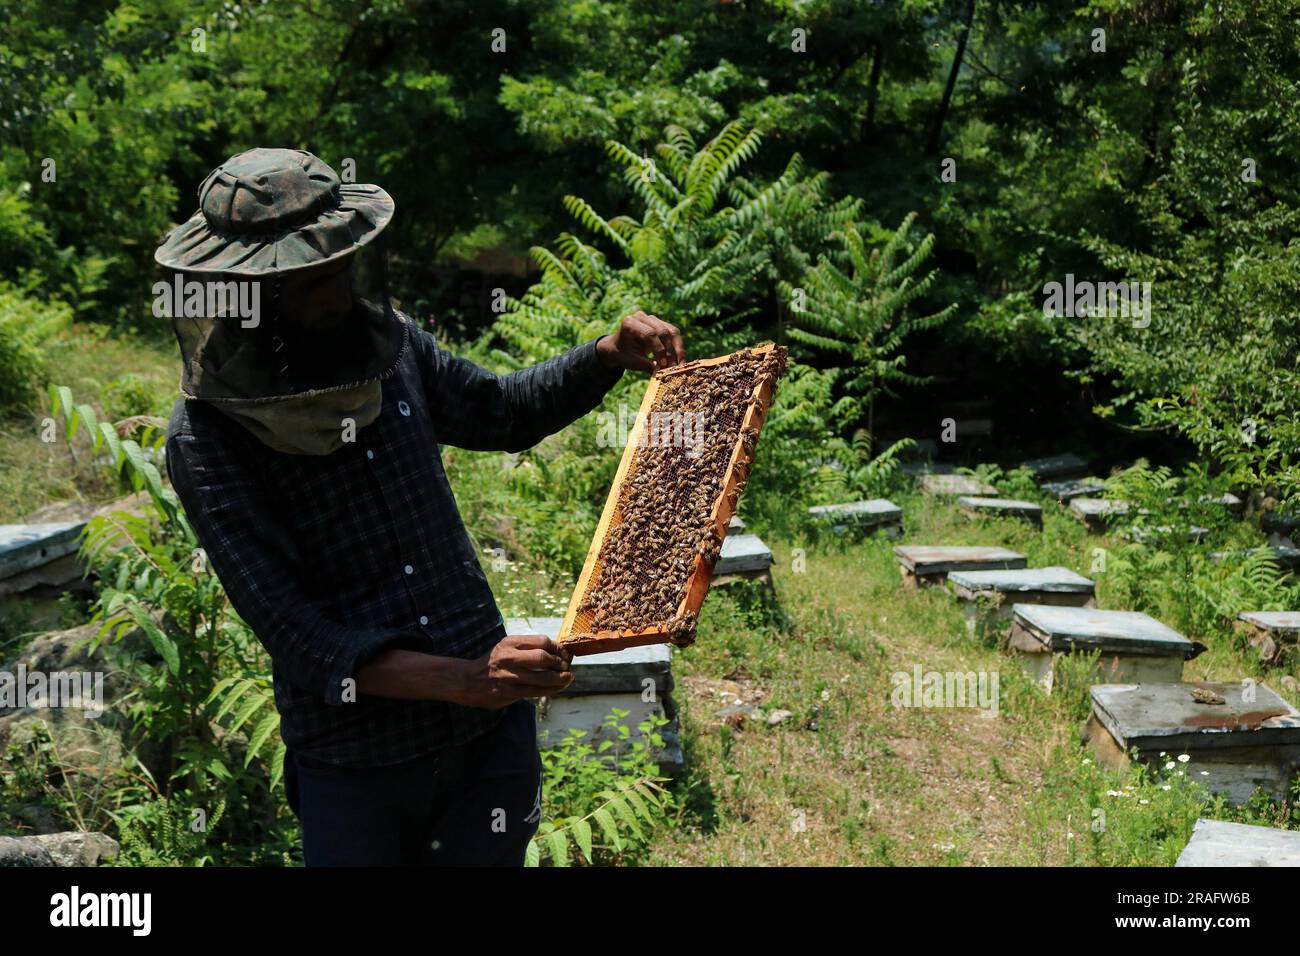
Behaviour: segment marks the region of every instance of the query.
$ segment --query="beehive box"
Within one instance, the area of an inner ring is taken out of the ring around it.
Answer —
[[[963,604],[968,630],[974,630],[983,611],[991,621],[1002,621],[1011,619],[1013,603],[1081,607],[1095,607],[1095,585],[1093,581],[1064,567],[1054,566],[1042,568],[1027,568],[1007,570],[953,571],[947,577],[949,588]]]
[[[719,556],[712,569],[712,585],[717,586],[744,580],[757,581],[768,585],[772,584],[771,570],[774,560],[771,550],[757,535],[733,531],[723,541]]]
[[[969,495],[986,496],[996,495],[997,491],[993,486],[972,475],[960,474],[926,473],[919,476],[918,485],[924,493],[936,495],[953,496]]]
[[[1105,485],[1096,479],[1085,478],[1043,482],[1040,486],[1043,491],[1054,496],[1060,503],[1068,505],[1074,498],[1098,496],[1105,491]]]
[[[24,524],[0,524],[0,596],[27,591],[44,586],[58,586],[66,584],[81,576],[81,568],[77,556],[81,534],[87,523],[83,520]]]
[[[907,545],[894,547],[894,552],[899,563],[904,585],[909,588],[942,584],[950,572],[968,570],[999,570],[1025,568],[1027,563],[1025,556],[1005,548],[990,546],[937,546]]]
[[[808,514],[815,520],[829,525],[835,533],[842,534],[850,531],[863,532],[881,531],[888,537],[896,537],[902,534],[903,511],[900,507],[885,499],[871,499],[848,503],[815,506],[808,509]]]
[[[1249,643],[1258,649],[1261,661],[1270,665],[1281,664],[1288,647],[1294,649],[1300,636],[1300,612],[1288,611],[1247,611],[1239,613],[1238,620],[1242,623]]]
[[[1017,603],[1014,607],[1008,644],[1028,673],[1050,691],[1053,682],[1055,655],[1073,652],[1098,652],[1097,674],[1101,680],[1118,683],[1147,681],[1172,682],[1181,680],[1184,661],[1198,655],[1205,647],[1187,638],[1143,612]]]
[[[1145,763],[1165,766],[1171,761],[1197,783],[1239,805],[1247,801],[1258,786],[1275,799],[1284,800],[1291,780],[1300,768],[1300,712],[1266,686],[1249,680],[1238,683],[1214,682],[1178,683],[1102,684],[1091,687],[1093,710],[1083,734],[1101,762],[1116,769],[1125,766],[1132,756]],[[1174,758],[1184,755],[1190,758],[1185,764]]]
[[[665,642],[686,645],[693,643],[696,618],[709,588],[713,570],[750,471],[757,440],[785,365],[785,349],[770,344],[660,370],[650,380],[557,640],[576,656]],[[698,442],[663,440],[666,433],[693,431],[698,426]]]
[[[1081,477],[1087,473],[1087,464],[1078,456],[1071,452],[1058,455],[1024,461],[1018,466],[1029,470],[1039,482],[1054,481]]]
[[[958,506],[970,517],[984,516],[1017,518],[1028,521],[1038,527],[1042,527],[1042,515],[1041,506],[1033,502],[990,496],[971,496],[963,495],[958,498]]]
[[[559,746],[572,729],[585,732],[587,742],[621,741],[621,733],[607,721],[615,708],[628,714],[619,723],[628,729],[631,742],[645,739],[638,726],[651,717],[667,719],[660,732],[664,747],[651,749],[662,773],[675,773],[684,766],[676,708],[672,697],[671,648],[665,645],[647,645],[573,658],[574,681],[562,692],[539,701],[537,729],[541,748]],[[535,634],[557,637],[562,621],[560,617],[507,618],[506,631],[510,635]]]

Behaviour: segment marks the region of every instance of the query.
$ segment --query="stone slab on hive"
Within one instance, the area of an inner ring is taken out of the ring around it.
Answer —
[[[1191,838],[1176,862],[1175,867],[1300,867],[1300,831],[1288,830],[1201,818],[1196,821]]]
[[[1080,477],[1087,473],[1087,464],[1077,455],[1070,452],[1057,455],[1027,460],[1021,463],[1020,467],[1028,469],[1039,482]]]
[[[1023,519],[1040,526],[1042,522],[1042,509],[1037,503],[1007,498],[963,495],[958,498],[958,505],[965,512],[972,515],[985,515]]]
[[[957,474],[930,474],[921,474],[918,480],[918,485],[922,491],[929,494],[954,496],[967,495],[996,495],[997,491],[994,487],[971,475]]]
[[[62,521],[30,524],[0,524],[0,581],[53,562],[78,550],[79,536],[86,525],[86,521]]]
[[[1060,503],[1067,504],[1076,498],[1099,496],[1105,491],[1105,485],[1098,481],[1090,479],[1080,479],[1045,482],[1039,486],[1043,491],[1054,496]]]
[[[901,507],[885,499],[871,499],[848,503],[815,506],[808,509],[809,515],[815,520],[827,523],[837,532],[883,530],[887,533],[901,533],[903,514]]]

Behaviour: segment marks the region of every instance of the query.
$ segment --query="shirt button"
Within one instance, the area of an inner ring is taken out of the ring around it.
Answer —
[[[422,625],[428,625],[428,616],[421,615],[418,622]]]
[[[404,400],[399,400],[398,405],[398,409],[401,415],[409,417],[411,413],[410,405]]]
[[[375,456],[373,450],[366,450],[366,456],[368,460],[373,460]]]
[[[413,574],[414,570],[413,566],[408,564],[404,568],[405,574],[409,575]]]

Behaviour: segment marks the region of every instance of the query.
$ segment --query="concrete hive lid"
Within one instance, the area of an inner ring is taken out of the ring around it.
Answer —
[[[1269,631],[1287,633],[1300,633],[1300,612],[1292,611],[1249,611],[1238,614],[1238,619]]]
[[[916,574],[933,574],[964,570],[1024,568],[1028,562],[1025,556],[1005,548],[993,546],[939,546],[906,545],[894,547],[895,555],[906,569]]]
[[[86,521],[62,521],[28,524],[0,524],[0,579],[7,578],[47,563],[78,550],[80,533],[86,525]]]
[[[1045,482],[1039,486],[1042,490],[1056,497],[1058,501],[1068,503],[1076,498],[1094,496],[1105,491],[1105,485],[1097,481],[1085,479]]]
[[[924,492],[943,495],[996,495],[996,489],[973,475],[959,474],[931,474],[921,474],[919,485]]]
[[[1019,467],[1026,468],[1040,480],[1076,474],[1086,470],[1087,466],[1083,459],[1073,453],[1065,453],[1057,455],[1027,460],[1021,463]]]
[[[1109,610],[1034,604],[1014,604],[1013,609],[1014,620],[1054,652],[1076,650],[1151,656],[1195,656],[1200,646],[1143,612]]]
[[[1300,867],[1300,832],[1247,824],[1201,818],[1196,821],[1191,838],[1176,862],[1175,867]]]
[[[1249,685],[1255,699],[1248,701],[1247,684],[1226,682],[1115,684],[1094,685],[1091,689],[1094,714],[1122,749],[1173,749],[1179,744],[1216,748],[1225,747],[1300,744],[1300,713],[1264,684]],[[1191,694],[1197,688],[1223,696],[1225,704],[1200,703]]]
[[[652,644],[634,646],[611,651],[575,656],[570,664],[575,676],[573,684],[565,691],[566,695],[589,693],[642,692],[646,678],[653,679],[660,693],[671,688],[671,644]],[[555,639],[558,635],[563,617],[534,617],[530,618],[510,618],[506,620],[506,632],[510,635],[540,633]]]
[[[985,510],[993,510],[1036,515],[1041,513],[1041,506],[1033,502],[992,496],[979,496],[963,495],[958,498],[959,506]]]
[[[851,520],[861,524],[890,522],[902,519],[902,508],[885,499],[871,499],[849,503],[815,506],[808,509],[809,514],[814,517],[838,520]]]
[[[1040,568],[1001,569],[951,572],[948,576],[949,581],[971,591],[994,591],[1006,593],[1023,592],[1093,593],[1096,587],[1093,581],[1067,568],[1056,566]]]

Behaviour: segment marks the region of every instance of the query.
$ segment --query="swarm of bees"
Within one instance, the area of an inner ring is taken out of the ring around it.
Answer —
[[[685,417],[700,424],[687,441],[653,441],[637,447],[620,494],[617,513],[599,552],[599,571],[578,612],[587,616],[590,631],[629,631],[652,627],[667,632],[672,642],[683,646],[694,641],[696,617],[683,607],[688,583],[695,572],[710,574],[721,550],[722,537],[714,521],[738,439],[742,450],[732,472],[736,479],[727,499],[727,514],[733,513],[747,478],[758,435],[757,427],[741,428],[763,382],[774,382],[786,370],[785,348],[777,347],[765,353],[741,351],[724,363],[702,366],[664,377],[653,414]]]

